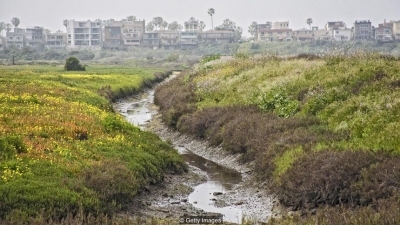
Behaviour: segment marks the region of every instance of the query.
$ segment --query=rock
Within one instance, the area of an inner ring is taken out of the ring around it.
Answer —
[[[171,204],[180,204],[180,202],[178,201],[174,201],[176,202],[171,202]]]
[[[213,198],[209,200],[216,201],[218,200],[214,198]]]
[[[187,202],[189,200],[185,199],[181,199],[181,202]]]
[[[241,201],[234,203],[236,205],[242,205],[246,203],[242,201]]]
[[[197,201],[194,201],[193,204],[197,204]]]
[[[214,196],[218,196],[224,194],[221,192],[214,192],[213,194]]]
[[[169,195],[170,198],[173,198],[173,195]]]
[[[167,193],[163,193],[162,196],[164,197],[168,197],[168,194]]]

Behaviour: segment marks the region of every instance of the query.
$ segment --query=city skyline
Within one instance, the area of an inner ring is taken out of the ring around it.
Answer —
[[[400,8],[400,0],[382,0],[378,2],[368,2],[361,0],[342,0],[322,2],[318,0],[309,0],[297,1],[293,0],[281,1],[276,0],[260,1],[221,0],[217,2],[209,0],[195,1],[172,0],[167,2],[157,0],[137,1],[116,0],[112,1],[101,1],[87,0],[83,1],[73,0],[68,1],[52,0],[31,1],[25,0],[0,0],[0,22],[11,23],[12,17],[17,17],[22,21],[18,27],[41,26],[54,32],[58,30],[66,31],[63,23],[63,19],[88,20],[100,19],[104,20],[111,19],[120,20],[130,15],[134,15],[140,20],[145,20],[146,24],[158,15],[168,22],[176,21],[181,25],[191,17],[205,22],[206,26],[205,30],[211,29],[211,19],[207,12],[208,8],[215,8],[215,13],[213,17],[214,27],[220,25],[224,19],[229,18],[239,26],[243,28],[243,36],[249,37],[248,26],[254,21],[261,23],[279,21],[288,21],[291,29],[309,28],[306,22],[307,17],[313,19],[313,26],[323,27],[327,21],[344,21],[350,29],[355,20],[370,20],[375,27],[385,20],[400,20],[400,15],[396,9]]]

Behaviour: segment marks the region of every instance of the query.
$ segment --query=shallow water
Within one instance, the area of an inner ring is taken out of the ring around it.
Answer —
[[[240,223],[243,211],[239,208],[236,208],[232,206],[219,208],[214,205],[215,195],[214,197],[214,192],[219,192],[226,193],[232,190],[235,185],[239,184],[242,180],[241,174],[235,170],[223,166],[195,154],[185,147],[181,147],[175,146],[186,162],[190,165],[198,168],[207,174],[208,180],[204,183],[194,187],[194,191],[188,196],[188,201],[196,207],[208,212],[220,213],[224,215],[224,221]],[[152,116],[159,113],[150,106],[153,104],[154,98],[154,90],[150,90],[142,95],[117,103],[114,108],[117,111],[126,118],[126,120],[142,129],[146,129],[146,124],[151,120]]]

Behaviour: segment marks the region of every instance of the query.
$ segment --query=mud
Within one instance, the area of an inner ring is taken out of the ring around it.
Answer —
[[[135,198],[130,213],[134,216],[142,216],[166,218],[187,215],[209,215],[222,214],[225,221],[239,223],[245,218],[254,221],[266,222],[270,217],[280,217],[280,209],[274,198],[266,193],[265,184],[254,182],[250,165],[239,164],[240,155],[229,154],[219,147],[210,147],[206,141],[198,140],[170,129],[163,124],[157,106],[153,104],[154,96],[154,90],[152,89],[132,98],[123,100],[114,105],[114,109],[122,115],[131,123],[138,126],[142,129],[157,134],[162,139],[170,142],[183,157],[189,166],[189,173],[182,175],[167,174],[165,181],[161,186],[152,186]]]

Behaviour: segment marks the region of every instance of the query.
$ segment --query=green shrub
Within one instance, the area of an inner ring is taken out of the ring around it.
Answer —
[[[64,70],[69,71],[84,71],[86,70],[84,66],[81,65],[79,60],[76,57],[72,56],[67,59],[66,60],[65,67],[64,65]]]
[[[22,140],[19,136],[6,136],[4,137],[0,137],[0,160],[7,160],[14,159],[16,154],[23,153],[27,151],[26,147]]]

